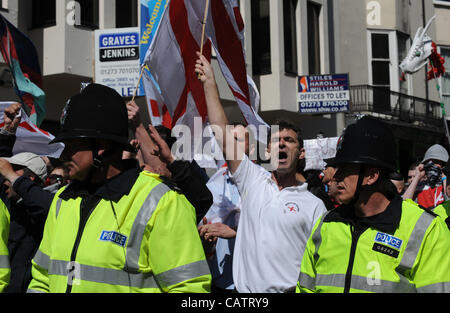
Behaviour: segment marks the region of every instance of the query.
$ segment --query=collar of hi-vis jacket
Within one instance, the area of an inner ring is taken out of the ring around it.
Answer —
[[[356,223],[364,227],[373,228],[383,232],[393,234],[398,227],[400,223],[402,212],[402,207],[403,199],[399,196],[392,199],[386,209],[382,212],[376,215],[368,217],[358,217],[355,215],[355,211],[353,207],[342,205],[332,211],[325,217],[324,222],[342,222],[348,224]]]
[[[59,195],[59,198],[66,200],[93,195],[97,196],[102,199],[111,200],[117,203],[124,195],[128,195],[137,179],[141,171],[137,166],[135,162],[124,162],[125,169],[124,171],[101,184],[96,186],[85,182],[75,181],[69,184],[65,190]]]

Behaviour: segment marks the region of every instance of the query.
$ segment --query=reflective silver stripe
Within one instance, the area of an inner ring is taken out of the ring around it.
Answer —
[[[298,279],[300,286],[308,289],[313,290],[315,289],[315,278],[312,277],[307,274],[300,272],[299,279]]]
[[[406,271],[411,270],[413,266],[418,254],[423,240],[426,232],[435,217],[424,211],[418,220],[410,236],[405,250],[401,261],[399,265],[396,269],[397,272],[404,276],[405,276]]]
[[[10,264],[9,257],[8,255],[0,255],[0,268],[10,268]]]
[[[417,288],[417,291],[421,293],[450,293],[450,282],[440,282],[442,283],[437,283]]]
[[[143,204],[134,222],[130,233],[128,242],[127,247],[127,253],[125,266],[130,271],[137,273],[139,269],[139,264],[138,264],[141,246],[143,238],[144,232],[150,219],[158,204],[160,200],[170,189],[169,187],[162,183],[154,187],[149,194]]]
[[[334,274],[326,275],[318,274],[316,278],[316,286],[340,287],[343,288],[345,287],[345,274]]]
[[[26,293],[45,293],[45,292],[32,289],[27,289]]]
[[[33,259],[34,262],[40,267],[48,271],[50,263],[50,257],[39,250],[38,250],[35,255]]]
[[[319,257],[318,251],[322,241],[321,233],[321,229],[323,225],[325,218],[329,213],[330,212],[326,212],[321,218],[320,223],[313,234],[311,239],[315,246],[314,259],[316,263]]]
[[[370,292],[379,293],[405,293],[416,292],[415,286],[411,284],[406,281],[394,282],[385,280],[381,280],[373,281],[369,278],[360,276],[352,275],[351,280],[351,284],[350,288],[355,289],[362,290]],[[329,275],[317,275],[316,282],[316,286],[323,286],[343,288],[345,287],[345,274],[333,274]]]
[[[58,197],[56,204],[56,218],[57,218],[61,207],[62,199]]]
[[[161,287],[167,287],[198,277],[210,274],[209,266],[205,260],[200,261],[184,265],[177,268],[172,269],[163,273],[156,275],[156,279]]]
[[[351,280],[351,284],[350,288],[362,290],[370,292],[379,293],[415,293],[416,289],[414,285],[410,284],[407,280],[402,280],[399,282],[395,282],[384,280],[380,280],[374,281],[370,278],[358,276],[352,276]]]
[[[129,286],[139,288],[159,288],[159,287],[151,273],[128,273],[124,271],[99,267],[89,266],[88,265],[78,264],[75,271],[69,274],[68,266],[70,262],[67,261],[51,260],[50,265],[49,275],[56,275],[65,276],[72,275],[74,279],[78,279],[82,281],[87,281],[112,285]]]

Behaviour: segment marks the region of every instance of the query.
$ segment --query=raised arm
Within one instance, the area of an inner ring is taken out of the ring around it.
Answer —
[[[420,164],[416,167],[414,176],[409,186],[403,195],[403,199],[410,199],[414,200],[416,192],[417,187],[421,179],[425,176],[425,172],[423,164]]]
[[[158,149],[157,145],[153,142],[150,136],[141,121],[139,109],[138,105],[133,101],[127,103],[128,118],[129,122],[131,128],[134,133],[135,137],[140,143],[140,151],[144,162],[151,171],[157,174],[167,176],[169,173],[166,166],[160,159],[157,155],[156,157],[153,152]]]
[[[199,58],[196,63],[195,71],[198,75],[199,80],[203,83],[207,106],[208,117],[218,143],[224,154],[225,159],[231,172],[234,173],[238,168],[244,156],[245,152],[236,145],[234,141],[234,136],[232,135],[229,127],[227,127],[228,121],[220,100],[219,94],[212,66],[204,56],[197,52]]]

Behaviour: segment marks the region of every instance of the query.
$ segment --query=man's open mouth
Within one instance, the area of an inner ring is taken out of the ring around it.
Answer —
[[[287,153],[285,152],[279,152],[279,161],[283,162],[286,161],[287,161],[288,157]]]

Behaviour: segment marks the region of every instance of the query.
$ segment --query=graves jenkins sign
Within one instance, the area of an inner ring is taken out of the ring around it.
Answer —
[[[350,97],[349,88],[349,79],[348,74],[337,74],[333,75],[301,76],[298,81],[298,89],[299,113],[310,114],[324,114],[344,112],[348,112],[349,110]]]
[[[136,87],[140,73],[139,28],[135,28],[105,29],[95,31],[95,82],[105,85],[114,89],[124,97],[128,97],[132,96]]]
[[[139,33],[124,33],[122,34],[105,34],[101,35],[99,40],[100,46],[100,61],[103,62],[119,61],[124,60],[135,60],[139,59]]]

